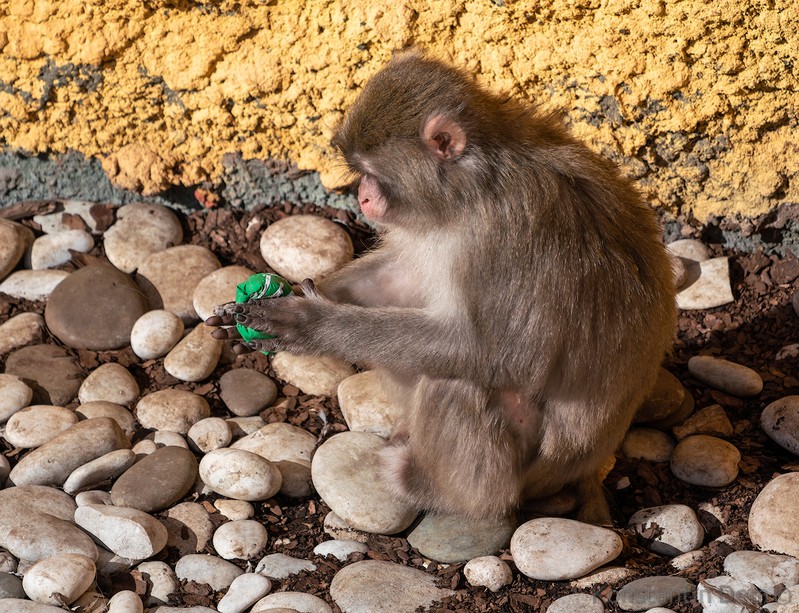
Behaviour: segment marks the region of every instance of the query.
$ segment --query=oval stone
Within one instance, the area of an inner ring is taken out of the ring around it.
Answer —
[[[670,556],[674,556],[698,549],[702,544],[705,535],[703,527],[693,510],[688,506],[674,504],[647,508],[636,512],[629,520],[629,525],[648,542],[649,549],[657,553]]]
[[[144,260],[152,254],[182,242],[183,234],[180,222],[173,211],[163,205],[143,203],[133,203],[118,208],[116,223],[104,232],[104,251],[110,262],[120,270],[129,273],[137,269]]]
[[[95,263],[75,271],[55,289],[49,299],[45,311],[45,320],[50,331],[68,346],[81,349],[102,350],[118,349],[129,344],[131,331],[134,323],[148,308],[147,302],[140,289],[128,275],[107,264]]]
[[[215,492],[233,499],[251,501],[264,500],[273,496],[280,490],[281,476],[275,465],[259,455],[242,450],[226,448],[212,451],[205,455],[200,462],[199,472],[203,482]]]
[[[513,574],[508,564],[498,557],[494,556],[482,556],[471,559],[464,567],[463,570],[464,576],[471,586],[486,587],[494,592],[509,584],[513,581]]]
[[[136,407],[136,416],[143,427],[156,430],[166,430],[186,434],[193,424],[210,416],[210,408],[207,402],[203,397],[188,391],[172,389],[165,389],[147,395],[140,399]]]
[[[247,610],[258,600],[267,594],[271,589],[271,582],[264,576],[254,573],[245,573],[233,580],[225,595],[219,602],[217,606],[218,613],[241,613]]]
[[[16,485],[33,484],[61,486],[75,469],[88,462],[117,449],[130,449],[130,444],[124,433],[116,422],[106,416],[79,422],[38,448],[33,450],[20,459],[9,475],[9,479]]]
[[[25,251],[26,246],[26,242],[23,237],[23,231],[19,229],[22,225],[4,219],[0,219],[0,280],[4,279],[14,268],[21,259]]]
[[[117,363],[110,362],[101,365],[91,372],[82,384],[79,390],[78,397],[82,404],[97,401],[104,401],[130,407],[138,397],[140,392],[138,384],[128,369]]]
[[[293,282],[299,282],[308,277],[318,281],[352,261],[353,257],[353,243],[344,228],[327,219],[311,215],[297,215],[284,218],[269,225],[263,232],[260,243],[261,254],[269,266],[282,276]]]
[[[108,417],[116,421],[125,434],[128,439],[132,438],[136,428],[136,423],[133,414],[126,408],[120,405],[114,403],[103,401],[94,401],[79,405],[75,410],[77,415],[83,419],[90,419],[98,417]]]
[[[290,424],[281,422],[275,422],[264,426],[255,432],[240,439],[233,444],[232,448],[245,450],[259,455],[273,462],[288,461],[299,463],[306,463],[310,461],[317,442],[316,437],[306,430]]]
[[[379,534],[393,534],[407,528],[416,516],[415,510],[395,497],[380,469],[379,453],[387,446],[387,442],[377,435],[363,432],[344,432],[332,436],[318,448],[312,462],[312,477],[314,486],[321,497],[340,518],[356,529]]]
[[[193,306],[199,318],[203,321],[214,314],[214,308],[218,305],[236,301],[236,286],[244,282],[255,273],[251,270],[243,266],[234,265],[220,268],[206,275],[196,286],[193,296]]]
[[[267,530],[260,522],[248,519],[223,523],[213,534],[213,545],[218,555],[224,559],[242,559],[247,560],[253,558],[265,548],[268,540]]]
[[[672,472],[677,478],[690,484],[708,487],[723,487],[734,481],[738,474],[738,464],[741,459],[740,451],[731,443],[715,437],[704,435],[694,435],[686,438],[679,442],[675,448],[671,458],[670,465]]]
[[[590,594],[582,593],[572,594],[558,598],[547,608],[547,613],[574,613],[579,611],[581,613],[605,613],[605,607],[600,599]]]
[[[192,488],[198,473],[198,463],[193,453],[181,447],[170,446],[158,449],[136,463],[120,476],[111,488],[111,498],[114,505],[133,508],[148,512],[155,512],[166,508],[182,499]]]
[[[642,611],[654,607],[665,606],[673,601],[693,595],[695,587],[691,582],[681,577],[671,576],[653,576],[635,580],[623,586],[617,595],[616,600],[619,608],[625,611]]]
[[[201,420],[194,424],[188,431],[187,437],[193,445],[195,449],[203,453],[228,446],[232,439],[231,429],[226,420],[218,417],[210,417]]]
[[[478,520],[466,518],[459,516],[428,513],[408,535],[408,543],[417,549],[424,556],[440,562],[449,563],[465,562],[473,558],[492,554],[507,546],[517,524],[514,517],[499,519],[494,518]]]
[[[673,451],[675,444],[671,436],[654,428],[634,427],[629,430],[622,442],[621,450],[627,458],[638,458],[653,462],[665,462],[669,460]]]
[[[168,535],[166,528],[155,518],[141,511],[131,508],[105,505],[87,504],[77,508],[75,515],[76,523],[116,555],[134,560],[146,559],[161,551],[166,544]]]
[[[799,558],[799,516],[796,512],[796,501],[799,494],[799,473],[794,472],[778,476],[768,483],[759,494],[752,505],[749,515],[749,535],[753,544],[761,550],[773,551]]]
[[[414,611],[420,607],[426,608],[435,601],[454,595],[453,591],[437,587],[435,576],[413,568],[387,561],[366,560],[347,565],[337,572],[330,585],[330,595],[338,606],[344,611]],[[252,611],[258,611],[257,604]]]
[[[0,374],[0,423],[7,421],[14,413],[29,405],[33,397],[33,393],[32,389],[16,376],[8,374]]]
[[[70,272],[59,270],[51,270],[20,270],[13,273],[0,283],[0,293],[4,293],[15,298],[19,298],[33,301],[46,299],[51,295],[60,283],[70,276]]]
[[[40,404],[64,406],[75,398],[84,375],[82,369],[71,355],[66,350],[54,345],[38,344],[20,348],[8,356],[5,369],[7,374],[16,375],[34,390],[33,401]]]
[[[305,394],[335,396],[339,384],[345,379],[355,373],[351,365],[346,363],[341,360],[327,356],[323,357],[291,354],[287,352],[280,352],[271,357],[271,365],[277,377],[296,386]]]
[[[358,431],[371,432],[388,439],[405,412],[400,404],[392,400],[387,391],[380,374],[376,371],[366,371],[351,376],[343,380],[337,388],[337,395],[342,413],[350,431]]]
[[[8,442],[16,447],[25,448],[34,448],[42,445],[78,422],[78,416],[72,411],[62,407],[47,405],[33,405],[17,412],[8,420],[5,431],[4,436]]]
[[[660,368],[655,384],[637,412],[635,418],[635,423],[642,423],[658,421],[668,417],[680,408],[686,394],[686,390],[675,376],[664,368]]]
[[[180,245],[152,254],[139,266],[137,278],[150,297],[152,305],[174,313],[186,324],[196,321],[198,317],[193,305],[192,297],[198,283],[206,276],[221,266],[215,255],[209,250],[198,245]]]
[[[217,591],[224,590],[230,586],[234,579],[243,574],[243,570],[231,563],[218,557],[204,554],[191,554],[181,557],[175,567],[175,572],[178,578],[208,585]]]
[[[82,253],[88,253],[94,247],[94,241],[91,235],[83,230],[73,229],[44,235],[36,239],[31,246],[30,259],[30,266],[33,271],[55,267],[73,260],[70,250]]]
[[[222,350],[223,342],[210,336],[215,329],[200,323],[181,340],[169,352],[164,360],[164,368],[172,376],[182,381],[192,382],[201,381],[210,375],[217,366]]]
[[[64,491],[73,495],[83,489],[99,485],[105,481],[118,477],[136,461],[136,456],[134,452],[128,449],[113,451],[87,463],[73,471],[63,485]]]
[[[145,360],[161,357],[167,354],[182,337],[184,330],[183,320],[172,312],[161,310],[153,310],[144,314],[135,322],[131,332],[131,346],[134,353],[139,357]]]
[[[581,577],[616,558],[621,553],[623,544],[619,536],[610,530],[572,520],[559,518],[537,518],[529,521],[521,525],[512,536],[510,546],[514,561],[521,572],[530,578],[545,580],[561,580]]]
[[[258,371],[246,368],[238,368],[224,373],[219,381],[221,399],[232,413],[237,416],[254,416],[271,404],[275,400],[277,393],[276,385],[269,377]]]
[[[65,553],[39,561],[27,570],[23,579],[23,588],[28,596],[35,601],[53,605],[70,604],[74,601],[90,587],[95,578],[96,568],[93,560],[83,555]]]
[[[688,360],[688,371],[698,380],[720,391],[739,397],[750,397],[759,394],[763,387],[763,381],[759,374],[747,367],[730,361],[710,356],[694,356]]]
[[[45,325],[43,317],[37,313],[21,313],[9,319],[0,326],[0,356],[13,350],[30,344],[39,343],[43,340],[44,330]]]
[[[761,414],[761,425],[768,436],[781,446],[795,455],[799,455],[799,396],[793,395],[784,397],[769,404]]]

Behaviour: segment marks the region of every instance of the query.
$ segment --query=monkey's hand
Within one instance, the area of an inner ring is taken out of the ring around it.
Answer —
[[[232,341],[234,354],[242,354],[251,351],[275,352],[284,350],[299,353],[314,353],[311,329],[314,321],[318,320],[320,312],[329,301],[321,296],[310,279],[306,279],[299,285],[303,296],[293,295],[277,298],[269,298],[241,303],[232,302],[216,307],[214,311],[215,315],[206,320],[206,325],[220,328],[212,333],[213,338]],[[275,338],[254,339],[245,343],[237,329],[238,324],[272,336]]]

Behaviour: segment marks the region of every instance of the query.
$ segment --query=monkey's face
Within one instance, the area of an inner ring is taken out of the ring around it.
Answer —
[[[372,176],[367,174],[362,176],[358,188],[358,200],[361,210],[366,217],[374,221],[382,221],[387,212],[388,205],[380,189],[376,179]]]

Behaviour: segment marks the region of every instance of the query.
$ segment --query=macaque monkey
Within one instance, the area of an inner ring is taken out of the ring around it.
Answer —
[[[599,469],[620,443],[636,411],[654,383],[661,361],[671,344],[676,315],[672,275],[653,212],[644,205],[638,192],[614,167],[567,133],[555,115],[539,112],[478,87],[467,74],[413,51],[399,54],[368,82],[332,138],[355,178],[361,211],[382,229],[378,247],[318,284],[303,282],[304,295],[220,307],[208,325],[229,326],[239,323],[277,336],[248,343],[250,349],[329,355],[385,370],[396,384],[397,397],[408,403],[406,419],[386,452],[385,472],[399,494],[420,508],[472,517],[498,517],[513,511],[525,499],[552,495],[568,484],[579,494],[579,520],[610,524],[609,508],[600,483]],[[236,339],[235,327],[214,331],[217,338]]]

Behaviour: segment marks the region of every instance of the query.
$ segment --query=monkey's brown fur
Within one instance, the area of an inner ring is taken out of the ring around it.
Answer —
[[[600,466],[616,450],[636,410],[654,382],[659,364],[670,345],[676,319],[672,275],[654,216],[631,184],[611,165],[566,133],[555,115],[542,114],[479,88],[464,73],[416,53],[401,54],[369,81],[332,139],[353,172],[362,177],[359,201],[384,229],[379,247],[322,282],[318,293],[307,285],[308,295],[234,307],[222,318],[227,325],[235,320],[279,336],[257,347],[337,356],[352,362],[378,367],[393,375],[398,397],[408,403],[407,419],[388,452],[388,472],[398,492],[419,507],[480,517],[504,515],[526,498],[551,494],[572,483],[582,495],[581,520],[609,522],[608,508],[597,476]]]

